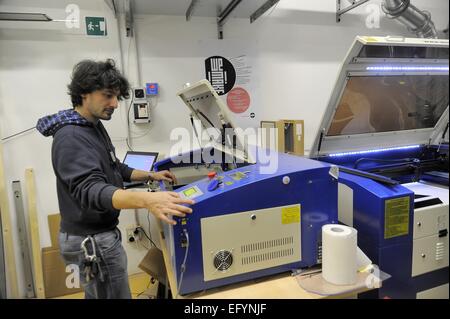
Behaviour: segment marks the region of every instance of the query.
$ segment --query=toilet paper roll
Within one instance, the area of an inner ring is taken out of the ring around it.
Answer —
[[[346,226],[335,224],[327,224],[322,227],[322,275],[325,280],[336,285],[351,285],[356,283],[357,277],[357,231],[353,228]]]

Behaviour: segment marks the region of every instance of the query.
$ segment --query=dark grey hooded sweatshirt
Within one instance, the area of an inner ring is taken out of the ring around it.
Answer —
[[[44,136],[53,136],[52,153],[52,164],[56,177],[58,198],[61,217],[61,232],[77,235],[90,235],[114,229],[117,225],[120,211],[114,208],[112,204],[112,197],[114,192],[123,187],[123,181],[129,182],[133,169],[117,160],[115,156],[115,149],[104,127],[100,121],[95,125],[84,118],[72,108],[38,119],[37,128]]]

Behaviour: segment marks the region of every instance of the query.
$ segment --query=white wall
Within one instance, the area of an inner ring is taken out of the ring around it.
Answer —
[[[311,1],[281,0],[276,9],[250,25],[247,19],[230,19],[224,29],[224,40],[218,40],[215,19],[194,17],[188,22],[181,16],[162,16],[140,15],[135,17],[139,61],[136,61],[135,44],[121,34],[121,46],[116,21],[102,0],[53,1],[8,0],[0,2],[0,11],[43,11],[54,18],[64,19],[66,4],[75,3],[81,7],[82,23],[80,30],[68,29],[61,23],[0,22],[0,136],[5,137],[33,126],[39,117],[71,106],[66,88],[73,65],[83,58],[103,59],[110,56],[129,74],[132,83],[138,84],[135,66],[140,65],[141,82],[158,82],[161,89],[157,105],[152,111],[152,123],[147,127],[132,127],[135,136],[149,129],[149,134],[133,141],[133,148],[140,150],[150,150],[168,154],[171,146],[168,142],[171,129],[175,127],[190,127],[187,109],[175,94],[187,82],[191,83],[204,78],[204,59],[211,55],[235,57],[245,53],[251,60],[254,71],[252,98],[257,115],[255,119],[237,118],[237,122],[256,127],[260,120],[275,120],[283,118],[305,119],[306,149],[310,148],[331,92],[341,62],[356,35],[397,35],[412,36],[401,24],[382,18],[379,29],[368,29],[365,24],[366,16],[365,5],[344,15],[342,23],[335,23],[335,0]],[[24,170],[28,167],[34,168],[36,176],[38,212],[42,247],[50,245],[47,222],[47,215],[58,211],[55,183],[50,157],[51,139],[32,132],[10,140],[4,143],[7,186],[14,180],[21,180],[24,192]],[[106,125],[117,148],[119,158],[123,158],[126,149],[124,141],[126,134],[126,106],[124,102],[112,121]],[[437,28],[441,30],[447,27],[449,2],[445,0],[414,0],[414,5],[430,11]],[[84,35],[84,19],[86,15],[107,17],[108,36],[104,38],[90,38]],[[137,264],[146,251],[126,245],[130,273],[138,271]],[[121,215],[121,229],[135,222],[133,212],[127,211]],[[20,286],[24,286],[19,246],[15,244]],[[10,201],[13,229],[17,229],[13,200],[10,192]],[[125,65],[120,65],[121,53]],[[142,222],[146,213],[140,212]],[[381,0],[375,1],[370,4],[379,4]]]

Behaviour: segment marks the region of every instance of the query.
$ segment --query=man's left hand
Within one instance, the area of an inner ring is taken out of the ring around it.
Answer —
[[[152,179],[157,181],[161,181],[161,180],[170,182],[177,183],[177,181],[175,175],[170,172],[171,171],[165,170],[164,171],[152,173],[151,176]]]

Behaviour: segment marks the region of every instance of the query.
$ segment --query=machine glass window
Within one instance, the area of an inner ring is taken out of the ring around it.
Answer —
[[[449,100],[449,75],[409,75],[407,76],[369,76],[351,77],[348,81],[329,128],[326,136],[333,136],[410,130],[434,127],[441,116],[448,106]]]
[[[448,48],[436,47],[428,47],[406,46],[393,46],[371,45],[364,45],[357,57],[366,58],[399,58],[442,59],[449,59],[449,52]]]

